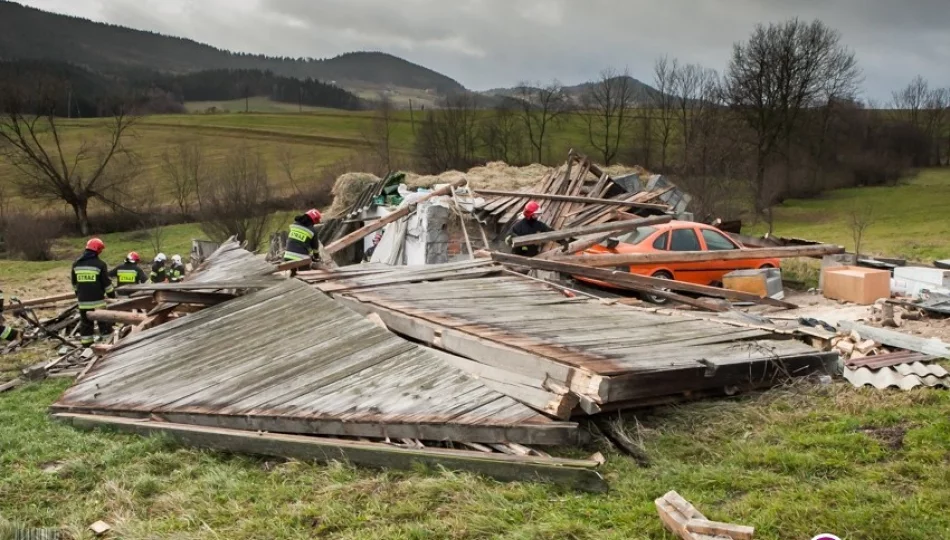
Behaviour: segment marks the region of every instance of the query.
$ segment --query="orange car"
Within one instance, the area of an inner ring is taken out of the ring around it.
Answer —
[[[666,251],[718,251],[747,249],[716,228],[705,224],[682,221],[673,221],[663,225],[644,227],[618,237],[616,245],[604,243],[589,248],[583,253],[591,255],[633,253],[652,253]],[[735,270],[767,268],[779,268],[779,259],[767,259],[750,257],[749,259],[717,261],[650,264],[637,264],[616,268],[636,274],[664,279],[670,279],[703,285],[721,286],[724,275]],[[609,288],[609,284],[593,279],[575,276],[579,280]],[[648,295],[648,300],[658,303],[664,303],[665,299]]]

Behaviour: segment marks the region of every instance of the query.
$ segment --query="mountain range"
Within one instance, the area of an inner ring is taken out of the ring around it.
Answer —
[[[467,90],[458,81],[435,71],[384,52],[352,52],[326,59],[279,57],[231,52],[189,39],[140,30],[44,11],[7,0],[0,0],[0,61],[38,61],[72,65],[87,71],[107,77],[139,80],[154,80],[157,74],[168,76],[191,76],[199,72],[237,70],[271,72],[276,78],[313,79],[337,86],[358,96],[373,98],[380,92],[391,90],[432,100],[438,96]],[[645,97],[656,90],[633,78],[638,97]],[[516,89],[498,89],[480,93],[484,96],[514,96]],[[585,85],[564,88],[571,95],[579,95]],[[242,81],[236,81],[237,85],[249,86]]]

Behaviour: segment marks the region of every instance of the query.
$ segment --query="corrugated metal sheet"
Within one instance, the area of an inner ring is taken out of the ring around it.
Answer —
[[[917,361],[911,364],[905,364],[873,370],[863,367],[855,369],[845,368],[844,377],[856,387],[871,386],[879,389],[892,388],[899,388],[903,390],[908,390],[922,386],[932,387],[939,386],[950,388],[950,378],[947,370],[936,364],[925,364]]]
[[[562,444],[574,441],[578,434],[575,423],[556,422],[490,388],[426,350],[383,329],[298,280],[279,279],[271,286],[127,338],[52,406],[55,411],[159,415],[172,421],[280,432],[492,442],[511,441],[529,444]],[[210,275],[216,283],[235,275],[245,277],[262,270],[258,259],[236,250],[222,250],[194,280],[198,281]]]

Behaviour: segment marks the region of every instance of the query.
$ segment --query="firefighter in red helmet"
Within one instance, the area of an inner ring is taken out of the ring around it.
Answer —
[[[92,238],[87,243],[84,253],[74,262],[71,272],[71,281],[76,294],[81,318],[80,329],[80,336],[81,344],[87,347],[92,345],[95,339],[95,323],[87,317],[89,312],[106,307],[106,297],[115,298],[116,296],[106,263],[100,259],[100,255],[105,248],[103,241],[98,238]],[[112,332],[113,324],[99,321],[98,326],[101,335],[105,340]]]
[[[320,244],[316,229],[322,218],[321,213],[316,209],[311,209],[305,213],[295,218],[289,229],[287,244],[284,255],[284,261],[291,262],[312,259],[319,249]],[[296,275],[296,270],[291,270],[291,276]]]
[[[531,235],[540,233],[551,232],[553,229],[537,218],[542,212],[540,205],[534,201],[528,201],[523,212],[523,216],[513,227],[510,233],[505,239],[506,244],[511,247],[514,237]],[[533,257],[539,254],[540,250],[540,245],[525,245],[516,248],[512,247],[512,254],[529,257]]]

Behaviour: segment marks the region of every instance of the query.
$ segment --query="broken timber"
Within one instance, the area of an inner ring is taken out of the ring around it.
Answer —
[[[588,492],[605,493],[608,485],[596,470],[597,463],[593,461],[483,453],[437,448],[416,449],[404,448],[377,443],[273,433],[263,433],[162,422],[156,422],[117,417],[71,414],[55,414],[54,418],[81,429],[109,428],[145,436],[164,435],[183,445],[232,452],[320,462],[341,461],[373,468],[389,468],[412,470],[419,465],[466,471],[505,481],[542,481]]]
[[[608,282],[623,287],[660,296],[664,289],[695,293],[725,299],[759,303],[793,310],[797,305],[767,297],[763,298],[754,294],[672,280],[667,280],[632,274],[628,272],[600,269],[563,262],[542,260],[514,255],[492,252],[492,258],[498,262],[542,270],[559,272],[570,275],[576,275]]]
[[[434,265],[427,269],[427,281],[386,285],[384,273],[344,278],[353,289],[333,292],[335,298],[361,314],[377,313],[391,330],[412,339],[492,367],[535,378],[537,386],[548,380],[572,390],[591,411],[606,404],[622,403],[722,389],[728,386],[755,388],[778,383],[790,375],[796,376],[827,370],[837,358],[836,353],[824,353],[767,329],[735,327],[727,323],[675,315],[662,315],[605,304],[598,300],[566,297],[550,285],[510,274],[440,281],[436,269],[454,265]],[[335,284],[330,280],[314,285],[319,288]],[[359,287],[372,281],[373,288]]]
[[[451,194],[453,188],[463,186],[468,182],[464,178],[433,191],[393,212],[385,217],[361,228],[325,246],[326,253],[331,255],[342,250],[372,233],[383,228],[387,225],[410,214],[418,204],[432,198]]]
[[[553,201],[610,206],[615,206],[646,209],[661,211],[665,211],[669,209],[669,205],[661,204],[640,203],[610,199],[606,199],[578,196],[561,195],[546,193],[537,193],[515,192],[485,189],[475,189],[474,191],[479,194],[498,196],[507,196],[530,199],[549,200]]]
[[[664,224],[673,220],[673,216],[665,215],[638,219],[592,225],[516,237],[512,242],[513,247],[517,247],[535,244],[542,244],[547,242],[579,237],[585,235],[597,233],[620,233],[634,231],[641,227]]]
[[[86,315],[90,320],[111,323],[115,323],[135,325],[144,322],[148,317],[147,315],[123,311],[103,310],[88,311]]]
[[[283,280],[270,287],[209,308],[124,339],[51,407],[58,412],[87,412],[141,416],[159,414],[170,421],[227,428],[338,436],[386,437],[490,443],[513,442],[556,445],[575,443],[583,436],[576,423],[554,421],[442,361],[425,350],[382,329],[298,280]]]
[[[661,497],[656,499],[655,504],[659,515],[666,528],[683,540],[753,540],[755,528],[751,527],[710,521],[691,504],[673,490]]]
[[[769,248],[741,249],[717,251],[668,252],[648,253],[635,253],[577,256],[567,255],[557,256],[555,260],[597,267],[617,266],[621,265],[701,262],[769,258],[811,257],[843,253],[844,247],[827,244],[822,244],[814,246],[802,246]]]
[[[155,292],[154,299],[157,304],[173,303],[174,304],[194,304],[207,306],[216,305],[225,301],[233,299],[236,295],[225,293],[213,293],[186,291],[180,291],[164,290]]]

